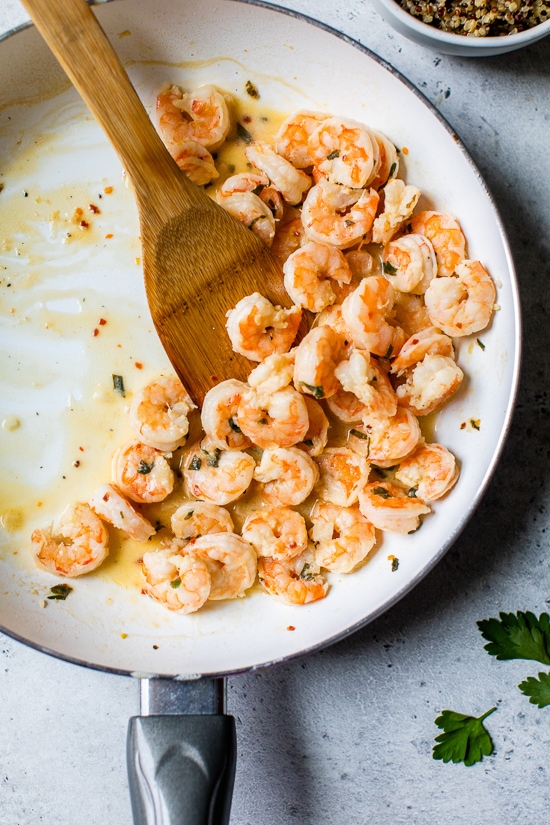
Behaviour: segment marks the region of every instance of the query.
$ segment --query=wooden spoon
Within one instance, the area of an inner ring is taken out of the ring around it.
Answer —
[[[152,318],[161,341],[174,368],[196,402],[201,404],[205,394],[214,384],[233,376],[245,381],[252,367],[249,361],[233,352],[225,327],[226,313],[244,296],[258,291],[277,304],[288,307],[291,303],[284,289],[280,265],[257,236],[225,211],[184,175],[163,144],[116,54],[86,0],[21,0],[34,23],[114,146],[134,187],[140,221],[143,265],[146,291]]]

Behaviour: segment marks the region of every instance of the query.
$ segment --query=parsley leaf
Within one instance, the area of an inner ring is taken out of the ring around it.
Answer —
[[[535,660],[543,664],[550,665],[550,616],[543,612],[538,619],[532,612],[526,612],[518,611],[515,615],[511,613],[499,613],[499,619],[490,619],[477,622],[483,637],[490,643],[484,646],[486,651],[500,660],[519,659]]]
[[[534,677],[529,677],[524,681],[520,683],[519,688],[523,694],[530,697],[529,702],[541,708],[550,705],[550,673],[538,672],[538,679]]]
[[[442,711],[441,715],[435,719],[435,724],[445,732],[434,738],[438,744],[433,746],[432,755],[434,759],[440,759],[446,763],[450,761],[455,763],[462,762],[469,767],[492,753],[494,748],[491,738],[483,724],[483,720],[497,709],[493,707],[480,717],[474,717],[447,710]]]

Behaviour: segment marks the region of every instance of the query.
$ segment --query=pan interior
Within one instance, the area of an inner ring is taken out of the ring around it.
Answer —
[[[113,374],[123,374],[129,392],[170,367],[151,325],[142,282],[137,211],[114,152],[32,26],[0,42],[0,150],[3,158],[0,221],[2,227],[2,320],[5,349],[1,372],[3,482],[0,557],[0,626],[8,633],[60,657],[119,672],[183,676],[232,673],[261,666],[333,641],[387,609],[435,564],[463,528],[487,484],[506,433],[517,382],[519,321],[515,276],[502,226],[487,189],[454,135],[427,103],[368,52],[307,21],[256,5],[216,0],[120,0],[97,8],[97,14],[152,117],[158,89],[169,82],[188,88],[211,82],[245,101],[247,80],[257,88],[266,107],[284,114],[303,108],[347,115],[384,132],[400,149],[404,176],[423,191],[422,207],[451,213],[460,220],[469,242],[469,256],[483,261],[497,282],[499,310],[481,345],[465,338],[457,355],[469,382],[433,423],[432,437],[453,451],[461,464],[461,478],[451,495],[436,504],[419,532],[406,536],[385,534],[367,565],[352,575],[332,575],[329,597],[308,607],[290,608],[255,589],[243,600],[215,603],[191,616],[174,615],[144,597],[120,558],[111,559],[104,570],[72,581],[73,591],[65,601],[47,600],[54,578],[33,567],[28,542],[33,529],[51,520],[67,500],[89,497],[87,466],[108,480],[112,451],[130,435],[122,399],[109,393]],[[32,516],[21,521],[17,503],[29,495],[35,505]],[[399,558],[399,568],[392,571],[391,556]]]

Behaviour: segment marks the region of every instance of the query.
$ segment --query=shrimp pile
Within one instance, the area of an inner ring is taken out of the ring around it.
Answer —
[[[421,190],[399,178],[400,154],[390,139],[372,127],[346,117],[304,110],[287,117],[269,142],[234,124],[230,96],[210,85],[188,92],[171,85],[158,94],[158,131],[177,162],[195,183],[208,186],[212,197],[260,237],[280,261],[289,307],[274,306],[260,292],[244,296],[235,307],[228,307],[226,331],[234,350],[251,362],[247,381],[230,379],[211,387],[198,411],[181,382],[173,376],[157,378],[134,395],[127,413],[136,438],[115,451],[112,478],[101,483],[88,500],[68,507],[57,530],[35,530],[31,539],[37,565],[59,576],[77,576],[95,569],[108,554],[108,531],[115,529],[147,547],[141,558],[143,593],[171,611],[192,614],[211,602],[243,597],[254,585],[288,605],[304,605],[323,599],[336,579],[362,568],[380,543],[382,532],[412,534],[432,511],[432,503],[448,494],[460,477],[458,460],[444,445],[429,442],[422,425],[459,391],[465,374],[457,362],[457,342],[488,327],[497,301],[495,286],[482,262],[468,258],[466,238],[455,216],[417,208]],[[242,170],[223,162],[224,141],[241,144]],[[160,530],[151,514],[161,501],[171,522]],[[304,313],[309,321],[309,333],[295,339]]]

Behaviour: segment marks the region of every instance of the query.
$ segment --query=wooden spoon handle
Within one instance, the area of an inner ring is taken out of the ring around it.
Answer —
[[[128,175],[133,182],[138,200],[147,201],[149,210],[157,202],[161,215],[166,211],[162,202],[166,197],[166,186],[162,178],[173,179],[176,174],[181,177],[181,200],[189,199],[189,206],[196,202],[196,189],[181,172],[163,144],[114,50],[86,0],[21,0],[35,25],[80,94],[106,133],[118,154]]]

